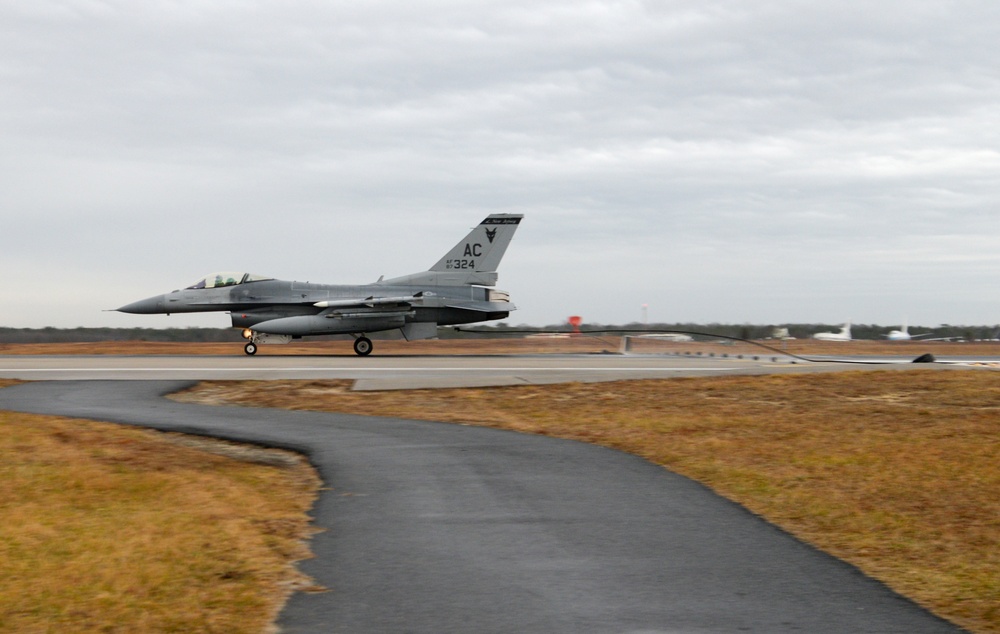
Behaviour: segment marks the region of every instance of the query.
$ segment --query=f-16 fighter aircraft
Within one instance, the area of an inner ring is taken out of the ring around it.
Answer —
[[[222,273],[209,275],[189,287],[135,302],[117,309],[123,313],[150,314],[226,311],[231,315],[233,327],[243,328],[243,337],[249,340],[244,349],[247,355],[255,355],[259,344],[287,343],[294,338],[315,335],[350,334],[355,338],[353,351],[362,356],[372,353],[373,343],[365,334],[398,329],[406,340],[435,338],[438,325],[466,324],[506,318],[514,307],[510,302],[508,293],[492,289],[497,280],[497,268],[523,216],[512,214],[492,214],[484,220],[428,270],[366,285],[329,285],[285,281],[247,273]]]

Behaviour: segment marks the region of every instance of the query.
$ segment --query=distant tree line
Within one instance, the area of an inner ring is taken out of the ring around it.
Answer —
[[[38,329],[0,328],[0,343],[75,343],[129,341],[168,342],[242,342],[241,330],[232,328],[181,328],[163,329],[141,328],[83,328],[63,329],[50,327]],[[776,324],[772,325],[671,323],[641,324],[635,322],[621,325],[583,323],[579,327],[581,332],[615,330],[636,333],[663,331],[675,331],[703,333],[705,337],[722,336],[749,339],[766,339],[775,337],[780,329],[786,329],[789,336],[799,339],[806,339],[819,332],[838,332],[843,324]],[[568,323],[545,326],[511,325],[505,322],[494,324],[474,324],[457,329],[439,328],[439,337],[447,339],[490,336],[500,337],[533,332],[573,332],[573,327]],[[943,325],[935,327],[909,326],[910,335],[927,335],[921,338],[948,338],[972,341],[1000,339],[1000,325],[983,326]],[[851,332],[854,339],[880,340],[897,326],[881,326],[873,324],[852,324]]]
[[[39,329],[0,328],[0,343],[78,343],[128,341],[169,342],[234,342],[243,341],[239,329],[191,328],[156,329],[148,328],[83,328],[63,329],[48,327]]]

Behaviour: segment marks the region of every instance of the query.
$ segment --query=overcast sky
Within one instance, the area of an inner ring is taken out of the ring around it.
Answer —
[[[67,1],[34,0],[0,5],[0,326],[229,326],[228,316],[132,316],[101,311],[184,286],[215,270],[241,270],[301,281],[359,284],[427,269],[489,212],[524,213],[524,219],[501,267],[499,284],[519,307],[507,323],[546,325],[580,314],[587,323],[639,321],[646,303],[650,322],[786,323],[1000,324],[1000,6],[996,1],[693,2],[479,1],[427,2]]]

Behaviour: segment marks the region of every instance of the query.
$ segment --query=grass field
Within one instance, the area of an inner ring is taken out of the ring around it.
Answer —
[[[192,444],[188,438],[90,421],[0,412],[0,632],[267,632],[290,591],[311,588],[311,582],[295,570],[291,562],[310,556],[305,541],[310,533],[308,513],[319,483],[311,468],[296,455],[205,441]]]
[[[1000,376],[991,371],[948,372],[917,370],[905,371],[628,381],[616,383],[352,393],[347,381],[206,383],[180,398],[209,402],[334,411],[478,424],[581,440],[629,451],[702,482],[803,539],[851,563],[950,620],[976,632],[1000,632]]]

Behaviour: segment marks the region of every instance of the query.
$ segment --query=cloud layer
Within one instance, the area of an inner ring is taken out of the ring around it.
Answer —
[[[500,284],[521,308],[510,322],[546,325],[579,313],[589,322],[621,323],[638,319],[644,302],[652,321],[779,322],[995,323],[999,255],[1000,74],[990,52],[1000,38],[1000,7],[987,2],[849,2],[830,5],[783,2],[482,2],[251,3],[42,1],[0,8],[0,215],[0,262],[7,279],[0,296],[0,326],[227,324],[225,317],[143,318],[99,311],[184,285],[214,269],[242,269],[309,281],[356,283],[425,269],[487,213],[503,210],[527,215],[500,271]]]

